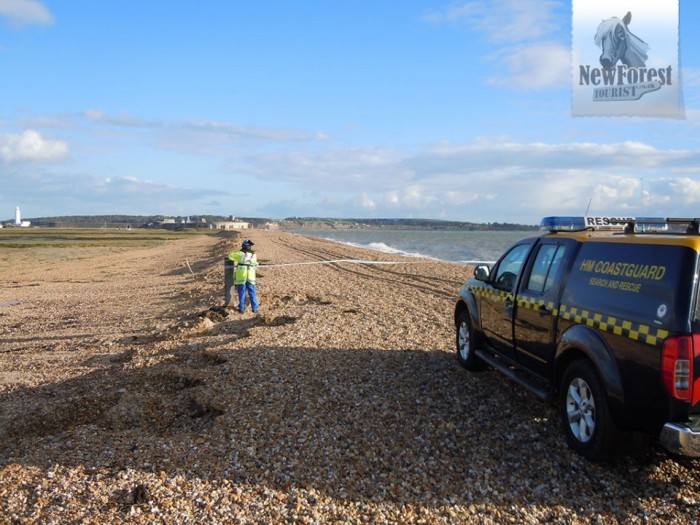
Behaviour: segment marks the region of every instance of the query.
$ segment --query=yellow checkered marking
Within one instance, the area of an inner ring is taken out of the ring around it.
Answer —
[[[518,306],[528,309],[536,309],[544,306],[553,313],[554,317],[560,317],[578,324],[582,324],[616,335],[627,337],[635,341],[639,341],[652,346],[660,346],[669,333],[667,330],[654,327],[583,309],[568,305],[561,305],[557,311],[553,302],[546,302],[531,296],[519,295],[515,299]],[[513,299],[513,294],[489,288],[475,286],[468,288],[475,296],[490,297],[505,301],[509,297]]]
[[[485,297],[491,297],[499,299],[504,301],[508,298],[513,298],[513,294],[511,293],[500,291],[492,288],[476,287],[469,287],[469,290],[475,295]]]
[[[657,328],[643,324],[621,319],[603,314],[582,310],[566,305],[560,305],[560,316],[564,319],[571,320],[579,324],[585,324],[605,332],[627,337],[633,340],[642,342],[652,346],[661,345],[663,341],[669,334],[668,330]]]

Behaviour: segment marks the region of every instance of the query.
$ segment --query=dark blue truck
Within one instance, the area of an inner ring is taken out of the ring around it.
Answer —
[[[700,219],[604,219],[548,217],[542,223],[549,232],[517,242],[492,266],[476,266],[473,278],[464,283],[454,309],[457,357],[463,368],[475,371],[491,365],[544,400],[556,400],[567,442],[572,449],[591,460],[600,460],[624,448],[625,436],[637,434],[654,436],[672,453],[700,458]],[[604,222],[607,234],[589,226]]]

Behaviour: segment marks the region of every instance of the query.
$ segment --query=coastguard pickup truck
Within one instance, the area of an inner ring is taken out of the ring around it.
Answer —
[[[550,232],[515,243],[493,266],[477,265],[473,278],[463,283],[454,313],[458,362],[472,372],[490,365],[544,400],[556,400],[567,442],[572,449],[591,460],[599,460],[624,450],[625,437],[647,434],[659,439],[662,445],[675,454],[700,457],[700,219],[674,219],[575,217],[546,217],[541,225]]]

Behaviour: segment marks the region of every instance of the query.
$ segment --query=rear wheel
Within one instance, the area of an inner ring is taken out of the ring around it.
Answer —
[[[587,458],[594,461],[603,459],[612,453],[616,440],[618,432],[610,415],[604,387],[597,371],[593,364],[587,360],[579,360],[572,363],[565,371],[561,385],[559,407],[564,431],[569,445],[573,450]]]
[[[481,370],[485,368],[485,363],[479,357],[475,355],[474,336],[470,318],[468,312],[465,310],[458,315],[456,323],[456,347],[458,360],[461,366],[468,370]]]

